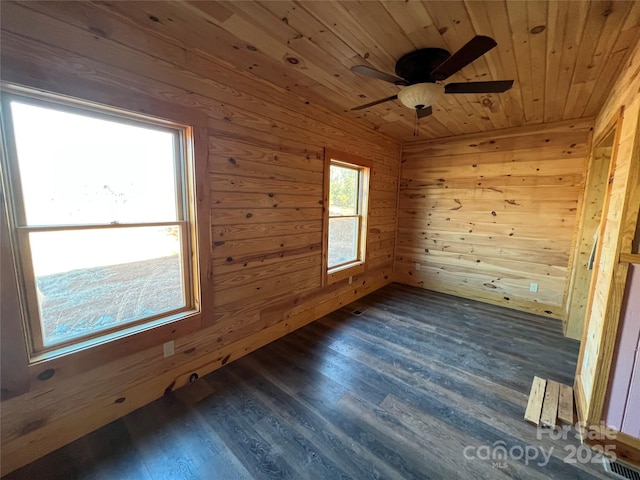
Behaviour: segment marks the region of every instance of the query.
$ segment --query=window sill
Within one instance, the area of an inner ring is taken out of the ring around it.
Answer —
[[[189,310],[176,315],[176,318],[167,319],[159,325],[146,325],[146,327],[128,335],[123,335],[124,330],[119,332],[115,338],[100,337],[82,349],[77,349],[77,344],[69,351],[63,347],[54,351],[33,355],[30,360],[28,368],[32,386],[40,381],[48,379],[51,375],[40,376],[47,371],[54,374],[57,381],[79,374],[126,356],[135,354],[150,348],[157,348],[160,356],[162,353],[162,344],[202,329],[202,315],[200,311]]]
[[[73,353],[79,351],[90,349],[105,344],[111,344],[123,338],[143,333],[148,331],[155,330],[159,327],[180,321],[199,313],[199,310],[190,308],[168,315],[162,316],[153,320],[134,323],[130,326],[96,335],[90,338],[83,340],[81,338],[67,345],[63,345],[59,347],[54,346],[42,352],[33,354],[30,359],[30,364],[37,363]]]
[[[364,272],[366,268],[364,261],[358,261],[332,269],[327,272],[325,285],[330,285],[336,283],[354,275],[356,275]]]

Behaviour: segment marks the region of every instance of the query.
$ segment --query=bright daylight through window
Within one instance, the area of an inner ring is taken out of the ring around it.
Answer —
[[[14,232],[14,240],[26,302],[24,310],[33,352],[44,351],[127,329],[126,333],[174,319],[195,306],[192,284],[190,217],[188,206],[187,153],[188,129],[159,121],[135,118],[84,105],[80,107],[12,94],[3,94],[3,124],[7,148],[3,170],[4,184],[11,193],[9,213]]]
[[[368,169],[355,165],[332,161],[330,165],[328,240],[328,271],[349,267],[362,262],[364,258],[365,233],[363,227],[365,216],[364,200],[366,195],[366,175]]]

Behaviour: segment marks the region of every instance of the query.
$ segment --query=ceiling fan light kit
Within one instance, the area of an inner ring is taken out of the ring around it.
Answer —
[[[407,86],[398,93],[398,100],[405,106],[412,109],[421,109],[433,105],[443,95],[445,90],[443,85],[432,83],[419,83]]]

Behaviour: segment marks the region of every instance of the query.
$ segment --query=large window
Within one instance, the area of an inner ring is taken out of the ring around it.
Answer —
[[[85,345],[108,338],[121,336],[177,319],[197,309],[194,279],[193,213],[190,209],[190,129],[186,127],[90,105],[31,94],[4,92],[2,96],[2,122],[5,148],[2,167],[3,186],[8,194],[8,218],[14,234],[14,248],[19,267],[18,274],[22,290],[24,321],[33,353]]]
[[[368,207],[368,190],[369,168],[364,160],[359,159],[357,164],[350,155],[348,161],[341,160],[347,155],[333,154],[329,153],[330,157],[327,163],[328,171],[328,199],[326,261],[327,272],[330,279],[341,279],[359,272],[351,269],[364,265],[366,245],[366,219]]]

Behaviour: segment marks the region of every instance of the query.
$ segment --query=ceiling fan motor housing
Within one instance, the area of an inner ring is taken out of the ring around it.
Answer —
[[[451,56],[447,50],[436,48],[424,48],[409,53],[400,58],[397,62],[395,67],[395,71],[398,76],[404,79],[411,85],[418,83],[433,82],[441,79],[432,78],[431,73],[447,59]]]

